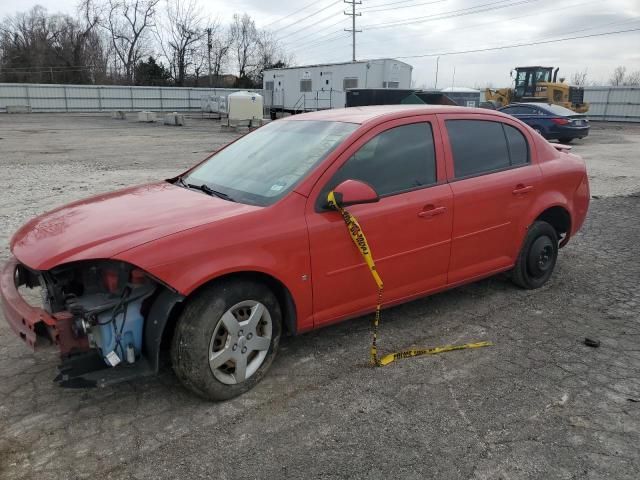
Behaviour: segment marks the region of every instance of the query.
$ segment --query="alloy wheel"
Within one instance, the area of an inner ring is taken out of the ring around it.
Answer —
[[[209,348],[209,366],[214,376],[221,382],[229,385],[242,383],[258,370],[266,358],[271,342],[273,326],[271,316],[267,308],[262,303],[252,300],[247,300],[235,304],[224,313],[217,323],[211,338]]]

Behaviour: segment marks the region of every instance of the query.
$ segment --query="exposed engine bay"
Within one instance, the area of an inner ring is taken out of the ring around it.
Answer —
[[[119,371],[143,362],[146,369],[150,364],[144,359],[145,339],[144,325],[153,303],[160,293],[172,293],[140,269],[124,262],[105,260],[64,264],[45,272],[32,271],[21,265],[16,270],[16,284],[32,288],[41,287],[43,309],[57,319],[58,323],[54,329],[42,327],[38,333],[40,337],[47,337],[59,346],[63,363],[60,367],[61,373],[56,380],[63,384],[80,373],[84,374],[99,370],[110,369]],[[92,386],[83,381],[68,386]]]

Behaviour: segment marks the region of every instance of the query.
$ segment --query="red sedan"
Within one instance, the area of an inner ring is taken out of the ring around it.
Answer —
[[[282,333],[296,334],[370,312],[375,308],[377,291],[359,251],[354,247],[340,214],[327,205],[329,191],[361,221],[385,285],[385,307],[508,271],[521,288],[538,288],[550,279],[559,251],[582,226],[589,205],[589,184],[583,160],[559,145],[554,147],[514,117],[486,110],[436,106],[379,106],[314,112],[275,121],[233,142],[187,172],[171,180],[134,187],[72,203],[35,218],[20,229],[11,240],[12,257],[1,272],[0,287],[4,317],[16,333],[33,348],[44,337],[58,344],[63,359],[57,380],[64,386],[96,386],[157,372],[163,346],[169,348],[175,374],[194,392],[209,399],[228,399],[249,389],[263,377],[275,357]],[[21,297],[18,287],[40,288],[43,306],[31,306]]]

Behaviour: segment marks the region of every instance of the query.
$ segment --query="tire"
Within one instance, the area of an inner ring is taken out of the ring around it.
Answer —
[[[573,140],[573,138],[560,138],[559,141],[560,143],[565,144],[570,144]]]
[[[243,280],[230,280],[207,286],[188,302],[179,320],[172,340],[171,355],[174,372],[184,386],[205,399],[219,401],[233,398],[251,389],[264,377],[275,357],[278,349],[282,326],[282,317],[279,304],[274,294],[263,283]]]
[[[511,276],[513,282],[520,287],[527,289],[535,289],[541,287],[550,279],[557,261],[558,251],[558,236],[556,231],[549,223],[542,221],[535,221],[529,229]]]

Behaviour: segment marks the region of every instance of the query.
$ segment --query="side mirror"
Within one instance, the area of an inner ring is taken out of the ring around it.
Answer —
[[[374,203],[379,201],[379,197],[376,191],[367,183],[357,180],[345,180],[333,189],[334,195],[337,202],[340,206],[345,207],[352,205],[368,203]]]

